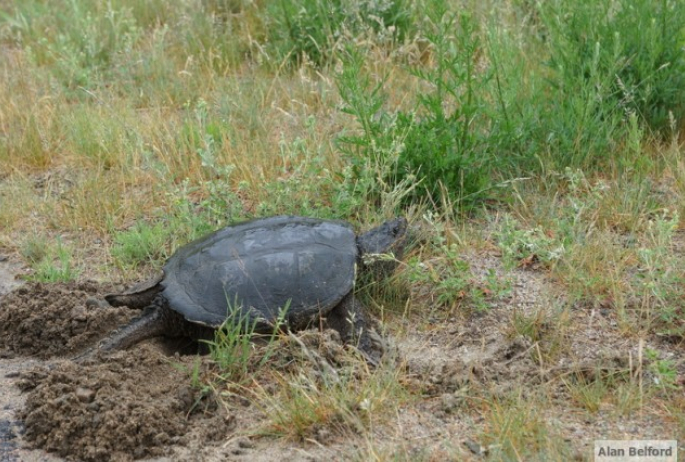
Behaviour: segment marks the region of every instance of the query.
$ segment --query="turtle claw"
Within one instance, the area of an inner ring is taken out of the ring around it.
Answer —
[[[86,301],[85,303],[87,308],[91,309],[104,308],[111,308],[111,306],[106,300],[95,297],[89,297]]]

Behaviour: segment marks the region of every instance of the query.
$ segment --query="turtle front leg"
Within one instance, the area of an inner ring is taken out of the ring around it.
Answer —
[[[352,292],[342,299],[340,303],[327,314],[325,321],[325,326],[334,329],[339,332],[344,343],[355,346],[365,357],[371,365],[376,366],[380,363],[380,359],[383,354],[385,349],[383,341],[379,334],[370,328],[370,324],[366,315],[364,306],[355,298]]]

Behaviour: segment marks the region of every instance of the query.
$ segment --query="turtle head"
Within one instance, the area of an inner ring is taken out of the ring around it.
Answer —
[[[406,243],[407,225],[407,221],[404,217],[399,217],[388,221],[377,227],[359,236],[357,240],[361,259],[363,266],[381,270],[381,272],[388,274],[392,272],[397,265],[397,261],[402,258],[404,249]]]

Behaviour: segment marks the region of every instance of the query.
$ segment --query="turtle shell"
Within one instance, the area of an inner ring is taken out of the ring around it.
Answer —
[[[258,321],[258,327],[268,325],[278,318],[280,310],[288,305],[285,319],[295,327],[320,313],[326,313],[338,304],[353,288],[357,255],[356,237],[351,226],[344,222],[298,217],[282,216],[256,220],[224,228],[177,250],[164,266],[163,295],[171,308],[184,316],[188,321],[217,328],[225,321],[230,310],[239,307],[248,319]]]

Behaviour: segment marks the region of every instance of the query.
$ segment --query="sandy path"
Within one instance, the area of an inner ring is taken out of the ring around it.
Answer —
[[[19,373],[41,365],[43,361],[22,358],[20,359],[0,359],[0,461],[5,462],[15,461],[32,462],[55,462],[63,460],[40,450],[30,450],[25,448],[22,440],[23,426],[17,419],[16,414],[24,405],[26,397],[16,385]]]

